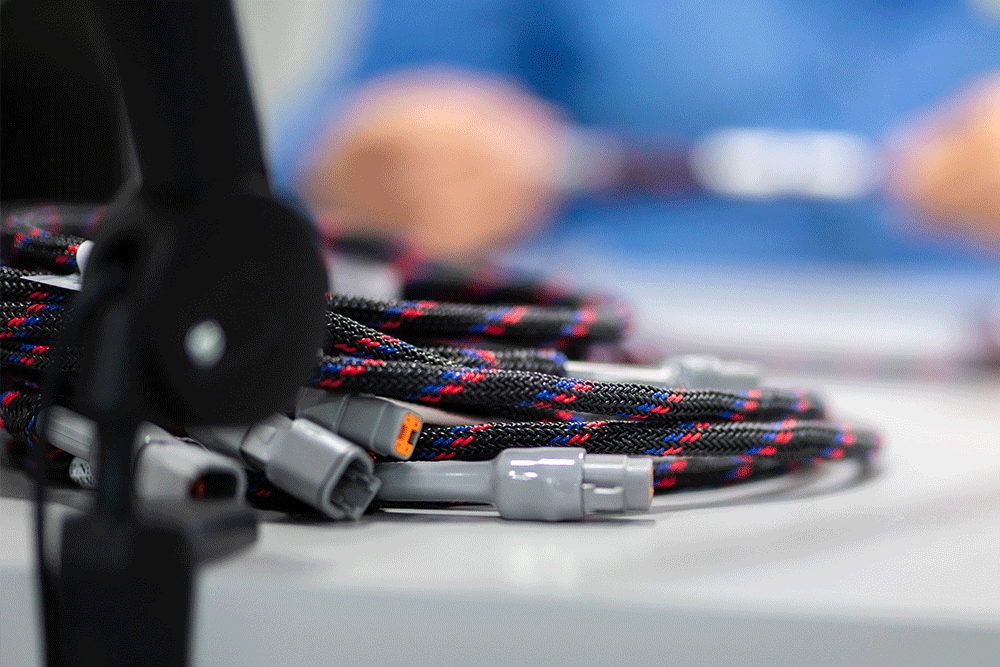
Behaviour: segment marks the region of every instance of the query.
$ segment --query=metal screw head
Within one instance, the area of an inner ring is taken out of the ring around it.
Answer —
[[[225,332],[219,322],[213,319],[207,319],[193,325],[186,333],[184,343],[185,350],[189,359],[194,366],[202,370],[207,370],[216,366],[225,353],[226,345],[226,337]]]

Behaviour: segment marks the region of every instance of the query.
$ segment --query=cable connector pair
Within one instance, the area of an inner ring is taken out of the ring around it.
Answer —
[[[400,460],[408,460],[413,452],[422,427],[422,420],[417,413],[389,400],[373,396],[344,393],[332,393],[310,388],[301,388],[296,402],[295,417],[312,420],[327,429],[377,454]]]
[[[246,474],[244,468],[229,458],[182,441],[161,428],[150,423],[142,423],[138,429],[134,445],[135,482],[137,496],[148,501],[209,500],[228,500],[243,502],[247,486]],[[78,457],[71,463],[71,477],[85,488],[94,478],[90,463],[97,434],[95,423],[64,406],[52,406],[49,410],[46,421],[48,440],[54,445]]]
[[[504,519],[557,521],[582,519],[585,515],[600,512],[649,511],[653,492],[652,459],[621,455],[589,454],[582,448],[543,448],[507,449],[490,461],[393,462],[376,465],[376,472],[382,483],[378,496],[380,500],[403,502],[472,502],[492,504]]]
[[[308,419],[299,418],[293,419],[277,414],[250,427],[205,426],[189,427],[188,432],[197,440],[207,446],[245,461],[251,466],[262,471],[270,482],[283,491],[295,497],[333,519],[359,519],[374,498],[381,483],[374,475],[372,458],[364,449]]]

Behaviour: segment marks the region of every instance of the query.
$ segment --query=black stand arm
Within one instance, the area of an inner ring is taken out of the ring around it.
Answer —
[[[64,525],[59,582],[58,644],[48,646],[49,664],[176,665],[187,662],[194,568],[197,562],[245,545],[254,535],[252,515],[228,510],[200,514],[190,506],[138,507],[131,467],[134,434],[139,423],[250,423],[285,407],[313,369],[323,335],[326,279],[308,221],[271,196],[233,15],[228,3],[208,0],[187,3],[107,0],[96,3],[120,84],[142,185],[111,207],[98,233],[79,301],[92,304],[82,325],[82,354],[75,399],[77,409],[98,423],[97,486],[93,511]]]

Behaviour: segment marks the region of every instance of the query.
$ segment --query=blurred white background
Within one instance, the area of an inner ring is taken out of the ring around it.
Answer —
[[[265,142],[270,142],[275,118],[284,104],[319,74],[318,67],[327,66],[345,67],[354,50],[368,4],[366,0],[235,0],[235,6],[259,116],[265,135]]]
[[[569,270],[579,256],[594,255],[595,241],[583,235],[561,255],[507,256],[507,261],[545,276],[556,266],[564,267],[559,274],[571,284],[608,289],[609,285],[635,303],[639,315],[635,333],[642,339],[668,349],[754,359],[777,371],[818,371],[852,375],[950,376],[957,361],[981,356],[983,344],[983,323],[1000,321],[1000,307],[993,276],[973,272],[923,273],[870,271],[840,274],[794,267],[779,275],[750,271],[720,272],[695,266],[643,266],[602,261],[599,253],[580,271]],[[353,62],[371,5],[371,0],[234,0],[265,142],[271,142],[276,120],[291,101],[318,80],[334,78]],[[1000,7],[997,0],[969,0],[991,11]]]

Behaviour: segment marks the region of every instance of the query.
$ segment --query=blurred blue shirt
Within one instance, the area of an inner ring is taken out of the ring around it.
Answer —
[[[567,110],[575,121],[639,136],[694,137],[720,127],[759,127],[850,131],[878,141],[912,113],[943,101],[976,76],[1000,68],[1000,17],[958,0],[388,0],[374,5],[358,62],[346,80],[331,77],[312,89],[283,119],[276,144],[275,168],[279,183],[288,183],[297,160],[354,84],[381,72],[421,65],[449,65],[513,77]],[[799,201],[742,202],[709,197],[678,201],[644,199],[618,203],[576,202],[537,244],[585,246],[599,243],[602,251],[629,257],[767,263],[799,259],[840,264],[990,266],[996,262],[971,250],[943,247],[899,232],[895,211],[876,197],[848,203]]]

